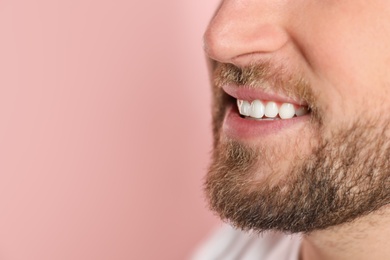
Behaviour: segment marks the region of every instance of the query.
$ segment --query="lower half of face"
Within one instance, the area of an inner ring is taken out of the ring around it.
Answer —
[[[252,229],[258,231],[273,229],[288,232],[309,232],[348,222],[382,207],[390,202],[390,116],[386,114],[387,108],[381,107],[369,112],[365,109],[356,109],[345,117],[328,116],[324,105],[303,116],[276,120],[258,120],[242,116],[234,105],[235,101],[218,89],[214,91],[214,143],[213,160],[206,179],[205,188],[211,207],[225,220],[244,230]]]

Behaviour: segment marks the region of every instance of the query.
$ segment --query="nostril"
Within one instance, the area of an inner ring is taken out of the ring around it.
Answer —
[[[270,6],[266,7],[256,4],[249,0],[246,5],[241,1],[223,1],[222,6],[211,21],[204,35],[204,49],[206,53],[211,59],[226,63],[235,63],[235,58],[255,54],[274,53],[286,45],[290,38],[286,27],[285,21],[282,16],[283,14],[281,10],[272,9]],[[271,13],[274,15],[269,15]]]
[[[259,54],[264,54],[275,53],[284,47],[289,40],[289,35],[283,28],[272,24],[252,24],[241,27],[230,23],[221,28],[221,26],[215,27],[217,25],[211,25],[204,35],[204,50],[209,57],[215,60],[226,63],[234,63],[236,58],[248,55]]]
[[[232,45],[233,44],[231,41],[227,40],[227,37],[220,31],[216,28],[212,26],[209,26],[209,27],[205,33],[204,36],[203,48],[208,57],[209,57],[214,60],[216,60],[222,62],[228,62],[231,57],[231,53],[229,49]]]

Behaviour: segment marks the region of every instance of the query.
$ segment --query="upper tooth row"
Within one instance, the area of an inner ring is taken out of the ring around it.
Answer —
[[[289,103],[282,103],[279,107],[276,102],[271,101],[263,102],[259,100],[255,100],[250,103],[250,102],[242,100],[237,100],[238,109],[240,114],[244,116],[248,116],[259,119],[264,117],[273,118],[277,117],[278,113],[281,119],[286,119],[293,118],[296,114],[296,116],[300,116],[304,115],[308,113],[308,109],[306,107],[300,106],[296,108],[293,104]]]

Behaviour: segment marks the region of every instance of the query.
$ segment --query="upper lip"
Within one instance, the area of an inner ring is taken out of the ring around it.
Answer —
[[[251,102],[254,100],[273,101],[280,103],[289,103],[301,106],[307,106],[306,102],[303,101],[296,98],[289,97],[282,93],[278,93],[267,91],[257,88],[246,86],[240,86],[233,84],[222,85],[222,89],[229,95],[239,100],[245,100]]]

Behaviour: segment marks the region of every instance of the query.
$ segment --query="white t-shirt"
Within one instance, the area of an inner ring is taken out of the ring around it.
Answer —
[[[225,224],[221,229],[217,230],[196,252],[192,257],[191,260],[299,260],[299,250],[301,243],[301,235],[286,235],[281,233],[271,232],[266,232],[260,235],[252,233],[248,233],[237,230]]]

